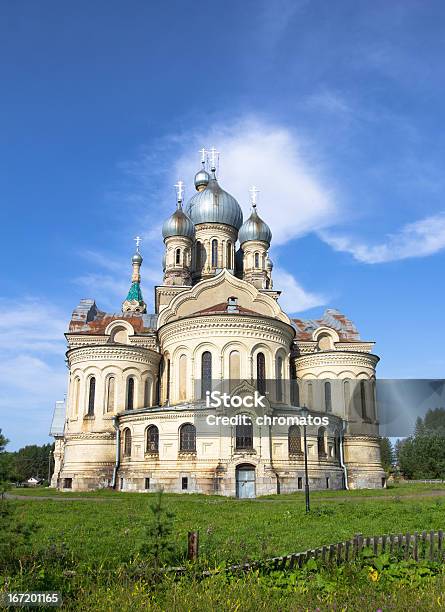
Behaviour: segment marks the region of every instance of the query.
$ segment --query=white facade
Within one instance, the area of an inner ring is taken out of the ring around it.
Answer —
[[[203,181],[201,172],[197,200],[189,202],[190,219],[182,210],[182,201],[163,229],[166,254],[163,285],[155,289],[155,314],[146,314],[140,287],[140,251],[133,256],[132,286],[120,314],[99,312],[93,300],[83,300],[73,313],[67,337],[69,380],[64,432],[57,435],[53,486],[83,490],[112,486],[129,491],[154,490],[161,487],[168,491],[248,496],[292,491],[305,488],[303,427],[292,429],[285,417],[301,416],[301,406],[307,406],[312,419],[327,417],[327,425],[307,425],[307,453],[310,485],[314,488],[379,487],[386,485],[380,459],[374,386],[377,357],[371,353],[373,343],[362,341],[350,320],[331,309],[318,321],[291,320],[279,305],[279,291],[272,290],[272,265],[268,254],[270,231],[254,210],[244,230],[240,258],[235,253],[241,213],[235,200],[220,188],[214,175]],[[265,396],[265,408],[212,408],[205,405],[205,390],[212,388],[246,398],[258,390]],[[215,417],[249,415],[253,425],[246,428],[214,421]],[[264,417],[276,418],[271,426]]]

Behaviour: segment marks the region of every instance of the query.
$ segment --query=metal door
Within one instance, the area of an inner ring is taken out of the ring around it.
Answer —
[[[236,494],[238,498],[255,498],[255,468],[252,466],[239,466],[236,471]]]

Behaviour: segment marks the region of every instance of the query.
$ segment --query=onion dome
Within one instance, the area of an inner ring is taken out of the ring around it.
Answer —
[[[194,180],[194,184],[197,191],[201,191],[206,188],[210,180],[210,176],[203,166],[196,174]]]
[[[179,202],[176,210],[164,223],[162,229],[162,234],[164,239],[175,236],[187,237],[193,239],[195,232],[194,226],[188,215],[186,215],[182,209],[181,203]]]
[[[191,220],[195,225],[203,223],[218,223],[232,226],[238,230],[241,226],[243,222],[242,210],[239,204],[235,198],[220,187],[214,174],[210,179],[206,188],[193,196],[188,203],[186,211]]]
[[[265,264],[266,270],[271,271],[273,268],[273,263],[271,259],[270,260],[269,255],[267,255]]]
[[[143,260],[143,259],[139,251],[136,251],[132,258],[132,263],[135,264],[142,264]]]
[[[251,214],[240,229],[238,237],[241,245],[245,242],[250,241],[262,241],[270,244],[272,237],[271,231],[269,227],[259,216],[256,210],[256,206],[254,206]]]

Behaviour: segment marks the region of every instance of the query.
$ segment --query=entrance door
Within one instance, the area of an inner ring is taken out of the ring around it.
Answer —
[[[242,465],[237,467],[236,472],[236,494],[238,498],[255,498],[255,468],[250,465]]]

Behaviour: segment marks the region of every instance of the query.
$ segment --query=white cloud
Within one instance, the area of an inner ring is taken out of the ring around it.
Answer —
[[[87,297],[94,298],[99,309],[107,308],[117,312],[126,296],[130,287],[132,270],[130,261],[113,257],[108,254],[95,251],[86,251],[81,254],[91,263],[95,270],[94,272],[88,272],[75,278],[72,282],[84,288]],[[151,284],[159,284],[162,279],[162,259],[160,253],[150,245],[146,245],[143,264],[141,269],[142,287],[145,300],[147,304],[151,303],[152,293]],[[101,272],[97,269],[101,268],[107,272]]]
[[[304,289],[295,279],[292,275],[285,271],[275,267],[273,273],[274,287],[283,292],[278,301],[283,309],[290,314],[303,311],[326,304],[327,299],[324,295],[309,292]]]
[[[4,351],[8,353],[24,350],[27,352],[62,353],[65,345],[63,334],[68,324],[66,313],[62,312],[51,304],[41,300],[35,299],[25,300],[22,304],[12,307],[9,300],[0,298],[0,353]]]
[[[440,213],[403,226],[397,233],[387,235],[385,242],[374,245],[369,245],[359,240],[345,236],[337,236],[325,231],[320,232],[321,238],[336,250],[351,253],[355,259],[361,262],[370,264],[381,263],[431,255],[445,248],[445,213]]]
[[[280,245],[300,235],[330,226],[334,217],[338,221],[339,209],[332,192],[324,184],[313,162],[303,150],[303,144],[291,130],[283,126],[272,124],[257,118],[249,118],[224,125],[210,125],[206,132],[189,135],[186,140],[187,144],[176,164],[177,175],[190,180],[199,167],[197,150],[204,145],[209,146],[215,145],[221,152],[219,177],[221,186],[237,198],[245,213],[249,215],[249,186],[255,184],[260,190],[258,208],[260,216],[270,225],[273,235],[273,245]],[[189,183],[189,196],[194,193],[193,185]]]
[[[66,388],[67,377],[64,356],[66,345],[64,334],[68,326],[69,315],[50,302],[30,297],[22,303],[11,307],[10,301],[0,297],[0,383],[2,390],[0,401],[1,426],[5,434],[11,441],[11,450],[30,443],[42,443],[47,441],[54,400],[63,398]]]

